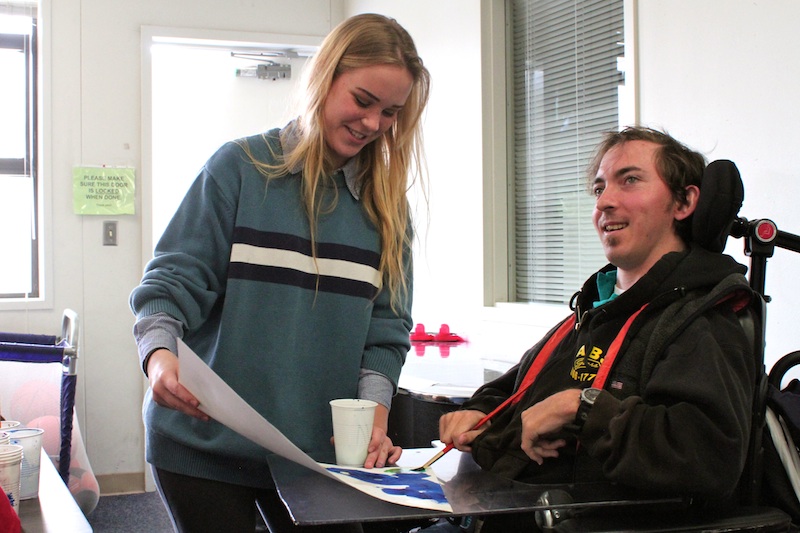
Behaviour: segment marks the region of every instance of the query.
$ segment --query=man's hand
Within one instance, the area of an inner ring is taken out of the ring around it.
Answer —
[[[210,420],[209,416],[198,409],[199,402],[178,380],[178,359],[176,355],[165,349],[160,349],[153,352],[148,359],[146,370],[154,400],[158,405],[176,410],[193,417],[206,421]]]
[[[486,415],[482,412],[477,410],[459,410],[448,413],[439,418],[439,430],[440,440],[445,444],[453,443],[454,447],[462,451],[468,452],[471,451],[471,444],[477,436],[481,433],[490,425],[489,421],[480,428],[476,430],[471,429]]]
[[[567,389],[551,396],[525,410],[521,416],[522,423],[521,448],[532,460],[541,465],[546,457],[558,457],[558,449],[566,444],[565,439],[549,440],[542,437],[560,431],[564,426],[574,420],[580,403],[580,389]]]

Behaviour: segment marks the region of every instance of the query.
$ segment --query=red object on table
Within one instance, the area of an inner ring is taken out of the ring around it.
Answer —
[[[418,323],[415,327],[414,331],[410,335],[410,340],[418,342],[426,342],[434,340],[434,335],[426,332],[424,324]]]
[[[13,508],[9,499],[5,496],[4,491],[0,495],[0,533],[20,533],[21,529],[21,523],[19,517]]]
[[[462,342],[465,340],[463,338],[455,334],[451,333],[448,324],[442,324],[438,333],[434,336],[433,340],[437,342]]]

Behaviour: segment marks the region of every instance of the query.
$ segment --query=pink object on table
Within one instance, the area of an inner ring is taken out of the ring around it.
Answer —
[[[449,326],[446,324],[442,324],[438,333],[435,335],[433,340],[439,342],[462,342],[465,340],[463,338],[455,334],[450,332]]]
[[[426,332],[424,324],[418,323],[415,327],[414,331],[410,335],[410,340],[418,342],[426,342],[434,340],[434,335]]]

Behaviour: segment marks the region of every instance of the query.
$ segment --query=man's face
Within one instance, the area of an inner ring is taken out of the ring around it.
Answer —
[[[618,268],[618,284],[625,290],[640,278],[666,253],[685,249],[685,244],[675,231],[674,221],[688,217],[694,209],[694,201],[688,206],[680,204],[673,199],[673,195],[655,167],[655,155],[659,146],[646,141],[630,141],[611,148],[602,159],[593,186],[596,203],[593,213],[593,221],[608,260]]]

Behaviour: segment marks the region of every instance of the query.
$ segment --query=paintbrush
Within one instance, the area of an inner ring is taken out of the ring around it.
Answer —
[[[471,431],[477,430],[481,427],[516,398],[517,394],[509,398],[488,414],[478,421],[476,425],[472,427]],[[428,461],[423,465],[412,470],[416,472],[424,471],[437,461],[447,453],[454,448],[454,444],[452,442],[448,444]]]
[[[447,445],[422,466],[413,469],[412,471],[417,472],[425,471],[428,468],[434,463],[442,457],[454,447],[452,442]]]

